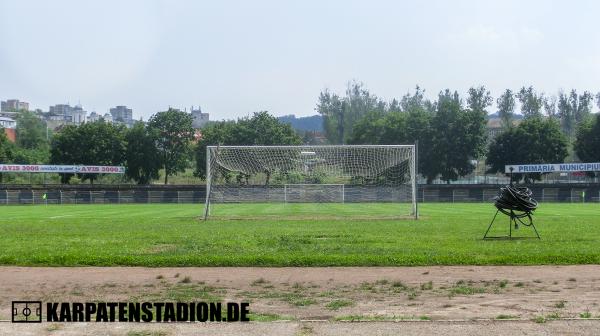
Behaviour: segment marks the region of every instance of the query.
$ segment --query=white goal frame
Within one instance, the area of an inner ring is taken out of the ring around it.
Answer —
[[[314,146],[310,145],[286,146],[207,146],[206,153],[206,193],[203,217],[206,221],[209,216],[211,204],[211,195],[213,187],[213,174],[212,167],[216,164],[214,155],[210,155],[214,151],[218,154],[220,149],[241,149],[248,148],[269,150],[284,149],[309,150],[316,148],[323,149],[338,149],[342,148],[346,149],[353,148],[375,149],[373,148],[391,149],[396,148],[401,149],[408,149],[410,154],[408,170],[410,174],[410,182],[411,200],[412,204],[411,208],[414,219],[418,219],[417,194],[417,158],[416,145],[326,145]],[[342,199],[345,203],[345,188],[344,184],[308,184],[304,183],[298,184],[290,184],[286,183],[284,186],[285,201],[287,202],[287,186],[312,185],[327,186],[340,185],[342,189]],[[304,153],[304,150],[299,153]]]

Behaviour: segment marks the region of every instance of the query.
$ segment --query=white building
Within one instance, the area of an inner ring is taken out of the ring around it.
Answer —
[[[79,110],[75,110],[75,109],[71,111],[71,122],[77,125],[79,125],[86,122],[86,118],[87,112],[81,109]]]
[[[131,109],[121,105],[110,109],[110,113],[114,122],[122,123],[126,125],[128,127],[132,127],[134,121],[133,118],[132,113],[132,109]]]
[[[77,125],[81,125],[81,124],[86,122],[87,112],[88,111],[83,110],[82,106],[81,105],[77,105],[71,109],[66,114],[66,116],[67,120]]]
[[[59,118],[61,118],[67,123],[72,123],[77,125],[81,125],[87,121],[87,111],[84,110],[81,105],[77,105],[72,107],[68,104],[59,104],[52,106],[50,106],[49,111],[50,116],[46,118],[49,120],[58,121]]]
[[[17,123],[14,119],[2,116],[0,116],[0,127],[4,128],[4,131],[9,141],[15,142],[16,140],[16,127]]]
[[[28,102],[24,102],[17,99],[9,99],[6,101],[1,101],[0,104],[0,111],[12,111],[25,110],[29,110],[29,104]]]
[[[0,115],[0,126],[6,129],[15,129],[17,124],[16,120],[6,117],[1,117]]]
[[[113,118],[111,114],[110,113],[106,113],[103,115],[100,114],[94,111],[90,113],[91,114],[87,117],[87,121],[90,122],[94,122],[102,120],[108,123],[113,123]]]
[[[106,113],[102,118],[103,118],[105,122],[112,123],[114,122],[113,117],[110,113]]]
[[[93,110],[87,118],[87,121],[90,122],[94,122],[99,120],[100,118],[100,116],[94,111]]]

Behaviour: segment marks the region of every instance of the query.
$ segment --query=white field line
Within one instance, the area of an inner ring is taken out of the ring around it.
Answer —
[[[67,214],[69,215],[64,215],[56,216],[48,217],[51,219],[61,218],[66,217],[70,217],[75,215],[73,214]]]

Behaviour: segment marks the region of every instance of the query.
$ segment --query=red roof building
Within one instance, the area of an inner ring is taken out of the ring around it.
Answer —
[[[0,127],[4,128],[4,132],[6,133],[7,137],[10,141],[15,142],[16,140],[16,121],[13,119],[6,117],[4,117],[0,116]]]

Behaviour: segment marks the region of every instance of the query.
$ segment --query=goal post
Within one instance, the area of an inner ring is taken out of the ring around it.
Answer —
[[[301,217],[394,218],[418,217],[416,191],[416,150],[414,145],[325,145],[321,146],[207,146],[206,159],[206,197],[203,217],[233,218],[240,217],[271,217],[294,218],[297,214]]]

